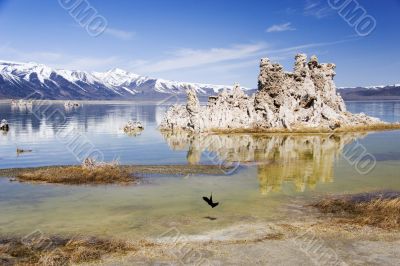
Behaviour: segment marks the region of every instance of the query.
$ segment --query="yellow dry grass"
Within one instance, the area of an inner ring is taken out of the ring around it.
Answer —
[[[122,255],[128,252],[134,252],[138,250],[136,246],[127,242],[116,240],[109,240],[90,237],[65,238],[57,237],[43,238],[42,241],[27,243],[16,237],[12,238],[4,237],[0,239],[0,265],[67,265],[98,261],[105,255]]]
[[[308,134],[315,134],[336,133],[359,132],[381,131],[394,130],[400,129],[400,123],[377,123],[372,125],[352,126],[342,127],[332,130],[325,128],[301,127],[291,129],[281,128],[248,128],[226,129],[227,130],[219,129],[214,129],[210,130],[210,133],[217,134],[247,133],[285,133]]]
[[[386,229],[400,229],[400,193],[396,192],[389,192],[381,193],[377,193],[361,194],[336,198],[324,199],[317,203],[312,205],[320,210],[321,212],[333,215],[334,218],[338,218],[338,221],[348,223],[352,223],[362,225],[374,226]]]
[[[126,168],[116,165],[104,165],[90,168],[79,166],[53,167],[34,170],[24,171],[21,172],[16,175],[17,180],[22,181],[51,183],[70,184],[109,184],[118,183],[123,184],[135,182],[133,175]]]

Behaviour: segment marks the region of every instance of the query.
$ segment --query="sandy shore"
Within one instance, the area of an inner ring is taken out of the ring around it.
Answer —
[[[400,231],[396,229],[385,229],[348,223],[342,223],[318,212],[315,208],[290,203],[286,207],[298,213],[298,217],[293,217],[277,222],[237,223],[218,230],[211,230],[196,234],[186,234],[178,228],[173,227],[159,236],[141,239],[119,240],[96,240],[96,238],[85,237],[71,240],[73,244],[55,246],[48,252],[54,257],[55,251],[68,252],[69,257],[78,260],[70,265],[199,265],[397,265],[400,260],[398,249],[400,242]],[[11,255],[2,252],[4,248],[4,240],[0,238],[0,260],[7,262]],[[115,246],[115,249],[105,248],[110,245]],[[210,220],[210,228],[214,221]],[[57,239],[54,235],[51,239]]]
[[[145,245],[136,252],[123,257],[105,257],[99,265],[163,265],[164,262],[168,265],[397,265],[400,260],[398,249],[400,242],[400,231],[389,231],[376,228],[351,225],[340,225],[331,223],[329,219],[323,220],[314,217],[305,222],[282,221],[282,223],[240,224],[217,231],[213,231],[198,235],[189,235],[181,234],[177,228],[165,233],[167,236],[156,239],[147,239],[147,245]]]
[[[280,223],[238,224],[221,230],[208,232],[196,235],[186,235],[180,232],[178,228],[172,228],[161,237],[130,241],[126,243],[110,240],[96,243],[94,238],[86,243],[75,240],[69,248],[60,248],[56,246],[50,252],[50,256],[67,251],[73,253],[74,258],[82,259],[82,262],[75,262],[70,265],[232,265],[397,265],[400,260],[398,249],[400,242],[400,232],[381,230],[376,228],[352,226],[340,226],[332,224],[328,221],[298,222],[284,221]],[[25,265],[23,264],[7,264],[11,256],[1,252],[3,244],[0,240],[0,260],[7,265]],[[112,243],[118,248],[111,250],[104,248],[103,243]]]

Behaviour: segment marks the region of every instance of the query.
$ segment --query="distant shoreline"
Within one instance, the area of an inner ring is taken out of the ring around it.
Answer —
[[[163,101],[161,100],[155,100],[129,99],[123,100],[125,99],[117,100],[113,99],[107,100],[75,100],[71,99],[71,100],[48,99],[47,99],[42,99],[44,100],[33,100],[33,102],[45,102],[58,103],[62,104],[66,102],[67,101],[71,101],[94,104],[97,103],[106,103],[110,104],[117,103],[158,103]],[[400,96],[399,98],[393,99],[369,99],[371,98],[363,99],[344,99],[345,102],[400,102]],[[0,103],[8,103],[16,99],[0,99]],[[185,102],[186,98],[184,97],[178,97],[179,103],[184,102]],[[201,103],[207,103],[205,98],[204,102],[201,101]],[[168,101],[163,102],[168,104]]]

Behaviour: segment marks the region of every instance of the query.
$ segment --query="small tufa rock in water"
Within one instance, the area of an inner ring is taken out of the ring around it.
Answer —
[[[0,125],[0,130],[4,131],[8,131],[9,129],[9,125],[7,120],[6,119],[2,119],[4,120],[1,120]]]
[[[17,148],[16,153],[17,151],[17,155],[24,153],[28,153],[33,151],[29,149],[24,150],[26,149],[21,149]]]
[[[370,126],[378,123],[383,124],[380,120],[361,114],[354,114],[347,112],[345,104],[341,96],[337,93],[333,79],[335,75],[335,64],[328,63],[319,64],[317,56],[312,56],[308,63],[306,54],[299,54],[295,56],[294,72],[285,72],[280,64],[270,62],[268,58],[261,59],[260,66],[260,73],[258,79],[258,89],[255,95],[247,96],[240,88],[238,84],[234,85],[233,89],[229,92],[225,90],[216,96],[210,96],[207,106],[200,106],[195,90],[191,88],[187,89],[188,98],[186,106],[172,106],[167,112],[160,126],[161,130],[188,130],[196,132],[202,132],[224,130],[237,130],[256,129],[267,130],[272,129],[283,130],[323,130],[332,131],[338,128],[345,127]]]
[[[76,102],[75,102],[68,101],[64,103],[64,107],[67,109],[80,107],[80,104]]]
[[[126,133],[130,135],[136,135],[140,133],[140,132],[144,130],[144,128],[141,122],[139,121],[133,121],[131,120],[124,126],[123,131]]]

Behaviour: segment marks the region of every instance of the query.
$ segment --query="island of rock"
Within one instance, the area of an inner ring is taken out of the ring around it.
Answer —
[[[123,130],[126,134],[134,136],[139,135],[144,129],[144,127],[140,121],[135,121],[129,120],[127,124],[124,126]]]
[[[364,114],[353,114],[347,111],[342,97],[338,94],[333,80],[335,75],[335,64],[329,63],[319,63],[316,56],[312,56],[308,62],[306,54],[297,54],[295,57],[294,72],[285,72],[281,64],[271,62],[268,58],[261,59],[257,92],[250,97],[236,84],[230,92],[225,90],[214,96],[209,97],[207,105],[201,106],[194,89],[187,89],[187,105],[174,105],[167,112],[160,126],[160,130],[187,130],[195,132],[212,132],[235,131],[239,132],[264,131],[310,131],[331,131],[349,128],[373,127],[378,125],[383,127],[387,124],[376,118],[370,117]]]
[[[0,126],[0,130],[4,131],[8,131],[9,129],[9,125],[7,120],[3,119],[2,121],[1,119]]]

